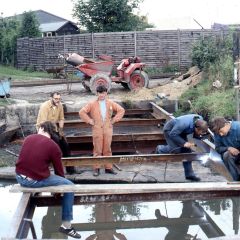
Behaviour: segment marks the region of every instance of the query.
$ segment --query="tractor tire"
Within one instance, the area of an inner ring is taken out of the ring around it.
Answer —
[[[129,88],[128,83],[124,82],[121,82],[121,84],[125,89],[129,90]]]
[[[92,93],[96,94],[96,90],[97,86],[102,85],[104,85],[108,90],[108,92],[110,92],[111,86],[111,81],[110,77],[105,74],[101,73],[99,73],[95,74],[95,75],[91,77],[90,81],[90,85],[89,86]]]
[[[128,85],[128,86],[130,90],[136,90],[144,87],[147,88],[149,84],[149,78],[146,72],[138,70],[136,70],[131,74],[130,79]]]
[[[87,92],[90,92],[91,90],[89,85],[89,81],[82,81],[82,84],[84,88]]]

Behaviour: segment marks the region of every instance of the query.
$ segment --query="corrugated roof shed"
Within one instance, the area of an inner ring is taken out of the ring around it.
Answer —
[[[42,32],[51,32],[56,31],[60,29],[62,27],[67,23],[69,22],[67,21],[64,21],[60,22],[56,22],[50,23],[40,24],[39,28],[40,28]]]
[[[46,23],[59,22],[68,21],[70,20],[65,19],[50,13],[42,10],[35,10],[37,11],[33,11],[36,16],[37,19],[40,25]]]

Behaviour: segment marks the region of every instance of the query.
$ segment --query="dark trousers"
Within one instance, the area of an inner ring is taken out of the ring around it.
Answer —
[[[222,154],[223,161],[226,167],[229,171],[234,181],[239,181],[240,179],[240,170],[238,166],[237,166],[240,162],[240,157],[239,155],[235,156],[233,156],[229,151],[227,151]]]
[[[169,135],[169,131],[164,131],[164,136],[167,143],[167,145],[158,145],[156,149],[156,153],[159,154],[173,154],[186,153],[190,153],[193,151],[189,148],[187,148],[179,146]],[[182,162],[183,166],[185,175],[185,177],[190,177],[195,176],[195,174],[192,166],[192,162],[190,161],[184,161]],[[183,136],[182,135],[183,139],[187,139],[187,136]]]
[[[65,137],[60,137],[58,133],[56,132],[57,133],[53,136],[52,137],[53,140],[57,143],[60,148],[62,152],[62,156],[65,157],[70,157],[71,154],[70,149]],[[74,167],[72,166],[67,166],[66,168],[66,172],[69,173],[74,173]]]

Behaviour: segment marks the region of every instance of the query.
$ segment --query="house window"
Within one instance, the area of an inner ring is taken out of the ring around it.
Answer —
[[[51,37],[52,36],[52,32],[47,32],[46,35],[47,37]]]

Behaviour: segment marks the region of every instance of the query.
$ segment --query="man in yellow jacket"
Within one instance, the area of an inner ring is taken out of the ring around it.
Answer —
[[[63,106],[61,102],[61,95],[60,93],[56,91],[57,92],[52,92],[50,96],[51,98],[52,99],[46,101],[42,104],[41,105],[38,114],[36,126],[37,130],[39,129],[40,124],[46,121],[50,121],[55,124],[58,124],[58,129],[56,126],[56,133],[53,138],[53,139],[59,146],[62,152],[63,157],[68,157],[71,155],[69,146],[64,136],[64,130],[63,132],[64,122],[64,111]],[[66,166],[66,171],[68,174],[72,174],[76,172],[73,166],[68,166],[67,168]]]
[[[125,112],[125,110],[118,104],[107,98],[107,88],[103,85],[99,85],[96,89],[97,95],[97,99],[89,103],[85,106],[79,111],[80,118],[85,122],[92,125],[93,145],[94,149],[93,150],[93,154],[95,157],[100,156],[111,156],[112,154],[111,150],[111,146],[113,130],[113,124],[121,120]],[[105,173],[116,174],[116,173],[113,169],[112,164],[108,163],[109,164],[105,164]],[[97,164],[93,166],[94,170],[93,176],[98,176],[100,173],[100,165]],[[116,113],[114,117],[113,118],[113,113]]]

